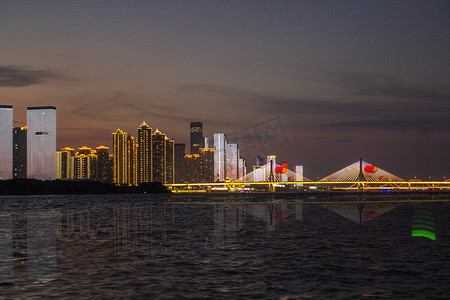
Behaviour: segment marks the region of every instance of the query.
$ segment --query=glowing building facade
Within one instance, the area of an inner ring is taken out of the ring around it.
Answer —
[[[199,158],[199,154],[195,154],[191,155],[189,154],[184,156],[185,173],[184,177],[185,181],[186,182],[190,183],[199,182],[199,180],[200,176],[198,172],[199,170],[198,164]]]
[[[246,174],[246,159],[244,158],[239,158],[238,165],[238,178],[241,178],[243,182],[244,179],[243,175],[244,177]]]
[[[209,182],[208,183],[214,182],[214,149],[210,148],[211,149],[199,148],[200,154],[187,155],[184,157],[185,161],[185,173],[184,177],[186,182],[191,183]]]
[[[165,183],[168,184],[173,184],[175,175],[174,170],[174,140],[172,140],[166,137],[166,176]]]
[[[86,146],[82,146],[84,147],[80,147],[78,150],[78,154],[82,154],[87,155],[91,154],[92,149]]]
[[[14,127],[13,136],[13,178],[26,178],[27,174],[27,168],[26,170],[27,162],[27,126],[20,127]]]
[[[0,105],[0,180],[13,179],[13,115],[13,107],[10,105]]]
[[[207,137],[203,137],[203,148],[205,149],[209,149],[209,138]]]
[[[113,135],[113,182],[117,185],[129,185],[128,172],[128,153],[127,140],[128,134],[118,129]]]
[[[214,171],[215,181],[224,181],[227,175],[226,172],[226,145],[227,143],[225,134],[221,133],[215,133],[214,136]]]
[[[152,163],[152,134],[151,129],[144,121],[138,129],[138,179],[139,183],[146,182],[152,182],[152,173],[151,169]]]
[[[56,177],[56,108],[52,106],[44,106],[40,107],[27,107],[27,122],[28,126],[27,135],[27,178],[43,180],[54,180]]]
[[[300,182],[304,180],[303,173],[303,166],[301,165],[297,165],[297,167],[296,165],[294,169],[295,175],[295,181],[296,181]]]
[[[128,185],[138,185],[138,166],[137,153],[138,145],[137,138],[133,137],[134,136],[129,135],[127,139],[127,144],[128,166]]]
[[[214,182],[214,150],[213,148],[205,149],[207,148],[202,148],[200,149],[201,169],[201,177],[202,181],[200,182]]]
[[[166,179],[166,134],[161,133],[157,128],[155,132],[152,136],[152,170],[153,176],[152,174],[153,181],[158,182],[165,183]]]
[[[100,147],[96,147],[97,157],[97,178],[99,181],[106,182],[110,182],[111,180],[110,172],[111,168],[109,164],[109,148],[105,146],[98,146]]]
[[[227,144],[226,147],[226,177],[231,181],[236,181],[239,177],[238,171],[239,157],[239,149],[237,144]]]
[[[79,154],[73,157],[73,179],[89,179],[91,178],[90,174],[91,164],[91,160],[89,156],[84,154]]]
[[[57,161],[56,166],[57,166],[56,171],[56,179],[66,180],[69,179],[73,179],[73,158],[72,158],[74,150],[68,147],[61,149],[61,151],[57,151],[56,156]]]
[[[191,122],[190,125],[190,132],[191,150],[191,154],[199,154],[199,149],[203,147],[204,147],[204,142],[202,126],[202,122]]]

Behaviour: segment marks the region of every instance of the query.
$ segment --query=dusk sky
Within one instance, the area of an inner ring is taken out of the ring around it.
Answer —
[[[304,175],[312,179],[321,178],[362,158],[402,178],[442,179],[450,174],[450,1],[150,1],[0,1],[0,104],[13,105],[15,126],[26,125],[26,107],[50,105],[57,107],[57,148],[104,145],[112,147],[112,133],[119,128],[135,136],[142,120],[189,148],[189,122],[203,121],[204,134],[212,140],[214,132],[232,136],[247,131],[246,140],[254,143],[240,145],[252,166],[256,155],[277,154],[277,160],[304,166]],[[276,139],[264,129],[278,121]]]

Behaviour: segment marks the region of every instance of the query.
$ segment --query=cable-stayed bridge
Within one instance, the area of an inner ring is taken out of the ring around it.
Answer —
[[[405,180],[384,170],[362,160],[356,162],[317,181],[313,181],[303,176],[302,172],[298,173],[288,169],[284,165],[280,165],[270,162],[263,166],[259,167],[235,181],[231,181],[208,183],[198,183],[170,184],[166,186],[174,192],[178,193],[195,192],[201,193],[216,192],[274,192],[278,191],[289,192],[320,191],[356,191],[360,192],[379,191],[385,192],[406,191],[450,191],[450,180],[440,181],[423,181],[415,179],[409,180]]]

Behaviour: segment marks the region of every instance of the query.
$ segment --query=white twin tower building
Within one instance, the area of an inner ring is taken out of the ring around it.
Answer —
[[[26,146],[27,178],[31,179],[46,180],[54,180],[56,177],[56,108],[53,106],[42,106],[38,107],[27,107],[27,131]],[[0,180],[13,179],[13,151],[14,147],[18,147],[13,140],[13,105],[0,105]]]

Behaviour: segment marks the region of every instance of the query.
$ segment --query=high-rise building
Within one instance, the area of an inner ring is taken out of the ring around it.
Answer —
[[[0,105],[0,180],[13,179],[13,115],[13,109],[12,105]]]
[[[298,182],[302,182],[304,180],[303,173],[303,165],[296,165],[294,168],[295,175],[295,179],[294,180]],[[300,186],[302,186],[301,184]]]
[[[91,150],[91,153],[87,155],[89,158],[89,178],[95,180],[97,180],[97,162],[98,158],[97,154],[95,150]]]
[[[138,145],[139,143],[138,152],[138,179],[139,183],[146,182],[152,182],[152,173],[151,169],[152,165],[152,129],[147,125],[145,120],[138,129]]]
[[[78,154],[82,154],[87,155],[91,154],[92,149],[86,146],[82,146],[84,147],[80,147],[78,150]]]
[[[214,182],[214,149],[211,148],[209,149],[200,148],[200,154],[186,155],[185,158],[185,181],[191,183]]]
[[[113,182],[117,185],[129,185],[128,172],[128,145],[127,147],[128,134],[118,129],[113,135]]]
[[[207,149],[205,148],[201,148],[200,150],[201,166],[201,181],[199,182],[207,182],[209,183],[214,182],[214,149],[212,148]]]
[[[114,156],[113,154],[109,154],[109,165],[108,172],[109,172],[108,176],[109,180],[108,182],[114,182]]]
[[[20,127],[14,127],[13,136],[13,178],[27,178],[27,167],[26,169],[27,163],[27,126]]]
[[[78,154],[73,157],[73,179],[89,179],[91,178],[90,173],[91,158],[87,155],[83,154]]]
[[[166,179],[166,139],[166,135],[162,133],[157,129],[152,136],[152,177],[155,182],[165,183]]]
[[[61,151],[66,151],[70,152],[71,156],[74,156],[75,155],[75,151],[74,149],[69,147],[64,147],[66,148],[62,148]]]
[[[173,184],[174,182],[174,175],[175,177],[174,170],[174,140],[172,140],[166,137],[166,176],[165,183],[168,184]]]
[[[266,163],[266,157],[262,156],[256,156],[256,166],[264,166]]]
[[[79,148],[78,151],[75,156],[84,155],[88,157],[89,157],[89,176],[86,177],[86,175],[82,174],[77,177],[74,177],[74,179],[96,179],[97,177],[97,155],[96,151],[89,147],[85,146]],[[84,169],[84,165],[81,172],[85,172]],[[81,161],[84,163],[84,157]],[[76,169],[73,170],[76,172]]]
[[[226,145],[227,143],[225,134],[221,133],[215,133],[214,136],[214,176],[215,181],[224,181],[227,175],[226,172]]]
[[[196,183],[201,182],[201,174],[200,159],[200,155],[198,154],[195,154],[191,155],[185,155],[184,159],[185,161],[185,181],[189,183]]]
[[[54,180],[56,177],[56,108],[53,106],[44,106],[40,107],[27,107],[27,123],[28,127],[27,134],[27,178],[30,178],[42,180]]]
[[[97,178],[99,181],[106,182],[110,182],[111,180],[110,175],[109,154],[109,148],[105,146],[98,146],[100,147],[96,147],[97,157]]]
[[[239,153],[239,149],[237,144],[227,144],[226,147],[226,174],[227,178],[231,181],[236,181],[239,177],[238,171]]]
[[[191,122],[190,125],[190,134],[191,150],[191,154],[199,154],[199,148],[203,148],[204,146],[204,142],[202,126],[202,122]]]
[[[238,162],[238,170],[239,178],[243,180],[243,176],[245,176],[247,172],[246,171],[246,159],[241,157]]]
[[[185,151],[185,144],[178,143],[174,143],[174,159],[175,179],[175,183],[184,183],[185,181],[185,165],[184,161]]]
[[[134,136],[129,135],[127,139],[127,144],[128,166],[128,185],[138,185],[138,163],[137,158],[138,152],[137,154],[138,145],[137,138],[133,137]]]
[[[209,149],[209,138],[207,137],[203,137],[204,141],[203,142],[203,148],[205,149]]]
[[[68,148],[70,147],[66,147],[61,150],[62,151],[57,151],[56,156],[57,161],[56,166],[56,179],[63,179],[61,180],[73,179],[73,155],[74,149]]]
[[[183,177],[184,177],[185,182],[192,183],[194,183],[196,178],[197,178],[196,173],[195,174],[196,170],[194,160],[194,156],[190,154],[188,154],[184,156],[184,167],[185,173]]]

